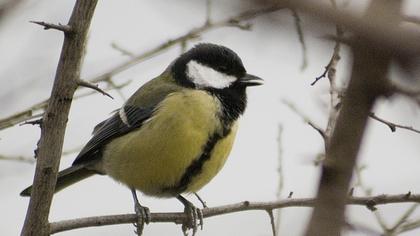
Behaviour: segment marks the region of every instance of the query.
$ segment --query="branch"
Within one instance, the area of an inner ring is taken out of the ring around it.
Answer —
[[[420,44],[418,44],[420,36],[418,32],[396,27],[389,27],[389,22],[388,22],[382,18],[371,18],[368,20],[357,16],[349,11],[338,10],[325,4],[320,1],[300,0],[274,0],[274,2],[283,4],[286,8],[292,8],[308,14],[318,19],[331,23],[340,25],[346,29],[355,33],[361,37],[361,40],[369,42],[370,46],[378,50],[383,50],[392,55],[409,59],[416,55],[420,55]],[[404,34],[404,38],[400,36]]]
[[[282,100],[283,103],[287,106],[294,112],[304,120],[304,121],[318,132],[324,140],[325,142],[326,140],[326,136],[324,130],[313,122],[312,120],[302,112],[296,108],[296,106],[290,102],[286,100]]]
[[[118,51],[123,55],[130,57],[130,58],[134,58],[136,56],[133,53],[128,50],[123,48],[116,43],[114,42],[112,42],[111,45],[112,48]]]
[[[295,199],[288,199],[271,202],[252,202],[246,201],[234,204],[202,209],[203,215],[204,218],[246,211],[257,210],[270,211],[281,208],[298,207],[313,207],[315,203],[315,198],[297,198]],[[119,215],[113,215],[89,217],[55,222],[50,223],[50,233],[52,234],[69,230],[88,227],[122,224],[135,223],[138,217],[134,214],[121,214]],[[420,194],[414,194],[409,195],[405,194],[399,194],[397,195],[379,195],[371,197],[349,197],[346,202],[346,204],[353,205],[359,205],[367,207],[374,205],[382,205],[396,203],[402,203],[413,202],[420,203]],[[181,213],[150,213],[150,222],[171,222],[177,224],[182,224],[189,216],[183,212]]]
[[[35,159],[22,156],[15,156],[11,157],[9,156],[5,156],[0,154],[0,160],[13,161],[19,162],[32,164],[35,163]]]
[[[369,115],[372,119],[376,120],[386,125],[390,128],[392,132],[395,132],[397,128],[408,130],[413,132],[418,133],[420,134],[420,130],[416,129],[411,126],[407,126],[396,124],[392,122],[385,120],[377,116],[375,113],[371,112]]]
[[[28,21],[31,23],[37,24],[43,26],[45,31],[46,30],[53,29],[61,31],[65,33],[73,33],[72,29],[69,25],[55,24],[45,22],[41,21]]]
[[[41,128],[41,135],[36,153],[37,157],[37,161],[32,191],[26,216],[21,235],[24,236],[35,235],[44,236],[49,235],[49,225],[48,220],[52,199],[54,192],[63,144],[66,126],[73,96],[77,88],[84,51],[84,45],[86,45],[87,35],[91,20],[96,6],[97,0],[83,1],[85,0],[78,0],[75,4],[68,25],[70,25],[74,31],[73,35],[66,34],[57,68],[53,86],[47,108],[43,117],[43,122]]]
[[[394,225],[394,226],[389,229],[389,232],[396,233],[404,223],[406,223],[408,219],[415,211],[420,205],[418,204],[414,204],[407,209],[407,210]]]
[[[111,95],[104,91],[105,90],[100,89],[98,85],[95,85],[83,80],[78,79],[80,80],[77,81],[77,85],[83,87],[90,88],[102,94],[111,98],[112,99],[114,99]]]
[[[416,229],[420,227],[420,219],[417,219],[417,220],[410,222],[408,222],[400,226],[400,227],[397,231],[397,233],[401,233],[409,231]]]
[[[321,178],[318,189],[317,197],[317,201],[307,229],[305,235],[309,236],[314,235],[339,235],[345,222],[344,217],[345,205],[354,168],[357,162],[358,153],[364,134],[369,114],[377,98],[386,92],[384,86],[389,65],[391,61],[390,55],[366,43],[365,36],[356,35],[353,45],[353,56],[354,54],[351,76],[346,94],[342,102],[342,107],[333,130],[332,135],[327,146],[326,158],[323,164]],[[388,1],[386,5],[383,1],[377,0],[372,0],[364,17],[364,22],[380,22],[379,18],[384,14],[389,16],[387,22],[383,22],[387,29],[395,29],[399,23],[398,16],[401,5],[401,1]],[[343,25],[347,22],[336,22]],[[304,2],[298,0],[294,2]],[[377,11],[381,8],[381,12]]]
[[[291,9],[293,18],[294,18],[296,31],[298,35],[299,43],[301,44],[302,52],[302,59],[301,70],[304,70],[307,66],[307,49],[306,44],[304,39],[304,35],[301,22],[301,18],[298,13],[295,9]]]
[[[420,24],[420,18],[416,16],[403,16],[403,20],[407,22],[409,22],[415,24]]]

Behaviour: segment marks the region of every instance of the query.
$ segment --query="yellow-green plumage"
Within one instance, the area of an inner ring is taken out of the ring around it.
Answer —
[[[126,185],[132,190],[136,189],[146,194],[159,197],[178,197],[184,205],[189,206],[180,194],[186,192],[196,192],[211,180],[222,168],[232,148],[236,133],[238,120],[245,110],[246,104],[246,87],[260,85],[260,78],[247,73],[239,57],[231,50],[222,46],[210,44],[201,44],[178,57],[159,77],[149,81],[136,91],[117,112],[94,128],[93,136],[81,151],[71,166],[59,173],[55,191],[59,191],[70,185],[96,174],[105,174]],[[20,195],[28,197],[31,193],[31,187],[27,187]]]
[[[222,124],[217,115],[221,110],[221,104],[215,97],[204,91],[192,89],[185,89],[182,91],[174,92],[167,96],[158,106],[154,116],[143,124],[142,128],[125,135],[114,140],[106,146],[103,155],[103,168],[106,173],[115,179],[146,194],[158,196],[169,195],[162,190],[176,186],[188,168],[194,160],[199,158],[203,151],[205,145],[213,134],[222,132]],[[236,124],[227,136],[218,141],[211,152],[209,160],[205,162],[201,171],[198,175],[194,176],[186,191],[193,192],[198,190],[212,179],[222,167],[231,149],[236,131]]]

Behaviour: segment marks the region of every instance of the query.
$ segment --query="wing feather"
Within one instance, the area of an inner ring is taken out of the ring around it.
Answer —
[[[84,147],[74,161],[73,165],[89,162],[101,157],[102,148],[113,139],[121,136],[133,130],[138,129],[142,125],[144,121],[151,117],[154,109],[152,108],[141,108],[133,106],[124,106],[122,109],[126,120],[123,120],[119,112],[116,112],[113,116],[106,120],[98,124],[94,129],[93,136],[90,140]]]

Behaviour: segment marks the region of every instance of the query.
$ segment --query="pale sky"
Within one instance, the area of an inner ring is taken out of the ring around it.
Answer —
[[[199,192],[210,207],[242,201],[268,201],[276,199],[278,180],[278,125],[282,125],[281,143],[284,186],[282,197],[293,191],[295,197],[313,197],[316,191],[319,171],[312,163],[316,156],[323,151],[323,142],[318,133],[282,103],[282,99],[291,102],[321,127],[325,127],[327,118],[328,80],[320,80],[313,88],[310,84],[328,62],[334,45],[322,37],[334,32],[334,28],[323,25],[313,18],[303,17],[303,26],[308,53],[308,67],[301,72],[302,53],[290,11],[283,11],[253,20],[253,31],[242,31],[236,28],[222,28],[205,33],[200,39],[188,43],[188,48],[199,42],[217,43],[231,48],[241,57],[248,72],[265,79],[265,85],[248,90],[248,107],[242,119],[234,148],[223,170]],[[1,78],[0,95],[1,107],[0,118],[27,108],[49,96],[63,38],[61,33],[53,30],[48,31],[28,22],[32,20],[66,23],[75,1],[29,0],[0,25]],[[91,78],[128,59],[110,46],[112,42],[136,54],[140,53],[178,36],[203,23],[205,19],[205,1],[164,1],[129,0],[125,1],[99,1],[91,27],[81,78]],[[360,155],[360,163],[368,167],[363,173],[364,183],[373,189],[374,194],[420,193],[420,135],[402,129],[393,133],[383,124],[370,120]],[[109,178],[96,176],[72,186],[54,196],[50,217],[52,221],[99,215],[134,213],[130,190]],[[28,199],[19,196],[20,191],[32,182],[35,165],[0,160],[0,235],[18,235],[24,220]],[[122,105],[123,101],[116,91],[111,91],[114,101],[99,94],[75,100],[72,106],[66,133],[64,151],[86,144],[95,124],[107,118],[110,112]],[[250,236],[271,235],[269,219],[265,212],[252,211],[205,219],[204,230],[197,233],[201,236],[218,235],[222,236],[235,235]],[[161,73],[180,52],[180,47],[176,47],[113,77],[116,84],[133,81],[121,91],[128,98],[139,86]],[[39,127],[25,125],[0,131],[0,155],[32,157],[39,137]],[[380,100],[374,110],[379,117],[402,124],[420,128],[419,107],[401,96],[387,100]],[[281,235],[299,235],[305,229],[310,209],[290,208],[282,211]],[[133,235],[134,226],[128,224],[68,231],[59,235]],[[216,20],[237,14],[247,6],[237,1],[214,0],[212,6],[212,19]],[[183,211],[183,206],[176,200],[140,196],[140,202],[154,212]],[[350,222],[380,229],[371,212],[364,207],[354,206],[348,213]],[[182,235],[179,225],[154,223],[145,227],[144,235]],[[386,220],[391,226],[410,204],[378,207]],[[342,82],[348,79],[351,59],[345,46],[338,68],[338,77]],[[75,154],[62,157],[61,169],[70,166]],[[418,13],[420,3],[406,6],[407,12]],[[404,75],[396,71],[391,74],[395,80],[404,80]],[[359,7],[367,1],[351,1]],[[403,235],[419,235],[420,229]],[[349,231],[346,235],[364,235]],[[362,193],[357,188],[354,195],[358,196]],[[413,219],[420,217],[420,212],[416,212]],[[193,196],[188,197],[198,205]]]

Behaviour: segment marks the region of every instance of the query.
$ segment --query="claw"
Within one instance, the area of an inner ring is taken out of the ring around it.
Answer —
[[[192,228],[192,236],[196,234],[199,225],[202,230],[203,226],[203,215],[202,210],[196,207],[190,202],[186,199],[180,195],[178,195],[177,198],[180,202],[181,201],[185,208],[184,207],[184,212],[188,215],[188,219],[187,221],[183,223],[182,228],[184,235],[188,235],[188,230]]]
[[[208,208],[208,207],[205,201],[195,192],[194,193],[194,194],[197,198],[202,204],[203,208]]]
[[[151,219],[151,216],[149,208],[145,207],[144,207],[139,203],[136,192],[134,189],[131,189],[132,195],[133,195],[135,212],[137,216],[137,222],[132,224],[136,227],[136,230],[134,231],[137,235],[141,235],[143,231],[145,222],[146,224],[150,223]]]

